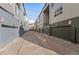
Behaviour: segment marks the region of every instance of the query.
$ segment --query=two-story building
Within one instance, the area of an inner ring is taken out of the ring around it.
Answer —
[[[79,33],[78,34],[79,30],[79,7],[78,9],[79,5],[78,3],[49,3],[45,4],[45,5],[42,11],[41,12],[40,16],[39,14],[40,18],[40,24],[41,22],[40,26],[40,30],[42,28],[44,33],[55,36],[61,38],[74,42],[79,42],[79,35],[78,37]]]

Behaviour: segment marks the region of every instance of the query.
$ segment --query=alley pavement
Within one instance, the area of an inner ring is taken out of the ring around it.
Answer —
[[[6,44],[6,48],[5,46],[4,48],[0,50],[0,54],[3,55],[78,55],[79,53],[79,44],[75,44],[71,42],[58,38],[57,37],[49,36],[43,33],[39,33],[34,31],[29,31],[25,33],[22,35],[22,36],[15,39],[13,39],[15,40],[7,45]]]

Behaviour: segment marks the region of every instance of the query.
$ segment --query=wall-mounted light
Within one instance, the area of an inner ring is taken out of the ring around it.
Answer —
[[[71,24],[72,21],[70,20],[69,19],[68,24]]]

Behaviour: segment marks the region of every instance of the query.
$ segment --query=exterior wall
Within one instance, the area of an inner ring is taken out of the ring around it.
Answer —
[[[20,9],[19,9],[17,4],[15,4],[14,10],[15,8],[14,13],[15,11],[15,17],[18,22],[18,27],[21,23],[19,22],[21,22],[20,18],[21,20],[20,13]]]
[[[1,22],[0,24],[0,40],[1,38]]]
[[[47,19],[48,21],[48,16],[47,18],[48,14],[47,16],[44,12],[48,5],[49,4],[45,4],[45,5],[42,10],[39,16],[37,17],[36,22],[36,27],[39,27],[39,31],[42,32],[43,32],[44,27],[44,23],[49,23],[45,20]],[[37,22],[37,21],[39,17],[39,22]],[[37,25],[38,23],[39,25],[40,26]],[[38,29],[37,28],[37,30],[38,30]]]
[[[15,7],[14,5],[16,4],[9,5],[7,2],[6,4],[0,4],[1,7],[4,8],[5,10],[2,9],[0,8],[0,20],[1,20],[1,16],[3,18],[3,22],[1,22],[1,26],[3,23],[4,25],[8,25],[8,26],[15,26],[15,27],[18,27],[18,23],[15,17],[14,11],[15,12],[13,8]],[[13,40],[14,39],[18,36],[18,28],[9,28],[9,27],[4,27],[2,26],[0,27],[0,48],[4,47],[7,44]],[[10,13],[6,12],[9,11]],[[11,15],[10,13],[12,13]],[[4,11],[7,10],[7,11]],[[13,14],[13,15],[12,15]]]
[[[33,28],[34,31],[38,30],[37,29],[37,25],[35,21]]]
[[[79,15],[79,7],[78,9],[79,5],[78,3],[63,3],[62,5],[63,9],[63,13],[55,17],[54,18],[54,14],[55,10],[54,9],[58,7],[54,5],[56,5],[55,3],[52,8],[50,5],[50,24],[53,23],[54,23],[66,20],[71,18],[78,17]]]
[[[40,30],[44,29],[43,28],[43,11],[40,16]]]
[[[44,9],[43,12],[43,32],[49,35],[49,4],[46,4]]]
[[[26,30],[26,22],[25,13],[25,9],[23,4],[22,3],[18,3],[18,5],[16,5],[16,10],[18,7],[19,4],[18,14],[16,16],[18,17],[19,23],[19,36],[21,36]],[[17,9],[16,11],[17,14]]]
[[[43,23],[45,24],[49,24],[49,16],[45,13],[43,13]]]
[[[26,30],[26,18],[27,16],[25,14],[25,10],[23,4],[21,4],[20,8],[21,6],[20,14],[22,23],[24,30],[25,32]]]
[[[40,18],[38,16],[37,21],[37,30],[39,33],[40,23]]]
[[[48,25],[49,23],[49,4],[46,4],[46,5],[43,10],[43,24]]]
[[[0,6],[7,10],[13,14],[14,14],[14,13],[13,9],[15,4],[11,3],[13,4],[7,3],[0,3]]]
[[[27,31],[27,22],[26,19],[27,21],[27,16],[25,15],[24,14],[23,25],[24,31]]]
[[[50,3],[48,4],[46,4],[41,12],[40,16],[39,14],[40,18],[40,29],[42,29],[46,32],[43,33],[48,32],[51,36],[51,34],[58,37],[63,38],[67,40],[69,40],[73,42],[78,42],[79,44],[79,35],[78,37],[79,33],[79,4],[77,3],[51,3],[53,4]],[[47,25],[43,25],[48,22],[47,20],[48,18],[46,14],[44,14],[44,12],[49,4],[49,24]],[[60,34],[61,32],[61,36]],[[47,28],[44,28],[45,27]]]
[[[9,3],[5,3],[5,4],[0,4],[0,6],[8,11],[13,14],[13,15],[10,14],[7,12],[3,10],[0,8],[0,17],[3,17],[4,18],[4,21],[3,24],[7,24],[7,25],[16,25],[17,23],[14,23],[17,22],[17,20],[13,20],[13,19],[15,19],[15,13],[14,12],[16,11],[13,9],[15,7],[15,4],[10,5]],[[10,17],[8,17],[9,15]],[[12,20],[10,20],[11,18]],[[14,16],[13,15],[14,15]]]
[[[20,15],[22,23],[23,25],[24,17],[24,12],[23,5],[21,3],[20,10]]]
[[[19,36],[19,28],[21,24],[20,20],[24,20],[24,10],[18,10],[18,14],[17,12],[17,8],[18,8],[17,4],[13,3],[11,5],[8,3],[6,3],[2,4],[4,3],[0,4],[0,48],[2,48],[9,43]],[[20,6],[20,7],[24,8],[21,6]],[[22,17],[21,18],[21,16],[22,16]]]
[[[52,4],[54,3],[50,4],[49,5],[49,24],[52,24],[54,20],[54,15],[53,8]]]
[[[79,36],[78,32],[79,34],[79,24],[78,26],[79,19],[78,21],[79,17],[79,7],[78,9],[79,5],[78,3],[65,3],[61,4],[53,4],[53,7],[50,6],[50,20],[49,18],[51,26],[53,23],[53,25],[51,29],[51,32],[53,36],[56,36],[70,41],[79,43],[79,39],[78,34]],[[60,14],[56,16],[53,15],[55,15],[55,11],[56,11],[58,7],[59,9],[61,5],[62,7],[62,11],[64,11]],[[60,34],[61,32],[61,36]],[[53,17],[52,18],[52,16],[53,16]],[[53,26],[54,26],[56,27],[54,27]],[[58,26],[59,26],[59,27],[58,28]]]
[[[28,20],[27,19],[26,25],[26,27],[25,25],[27,32],[29,30],[31,26],[30,25]]]

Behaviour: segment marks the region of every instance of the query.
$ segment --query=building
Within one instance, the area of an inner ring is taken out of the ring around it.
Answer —
[[[33,27],[34,32],[35,31],[37,31],[36,28],[37,28],[36,25],[37,25],[35,21]]]
[[[25,10],[24,5],[23,3],[17,3],[16,9],[18,9],[16,11],[17,15],[16,16],[19,20],[19,36],[21,36],[26,30],[26,16],[27,18]]]
[[[22,22],[24,19],[24,14],[25,16],[24,11],[25,13],[24,9],[23,4],[19,3],[1,3],[0,6],[0,48],[4,47],[6,45],[12,41],[14,41],[12,40],[19,36],[19,29],[22,24]]]
[[[37,25],[36,23],[37,28],[36,26],[38,33],[40,30],[40,18],[38,17],[36,21]]]
[[[47,18],[46,17],[48,16],[44,16],[47,14],[43,12],[46,12],[44,10],[48,4],[46,3],[43,8],[36,20],[35,22],[36,26],[36,30],[42,32],[44,32],[44,26],[46,23]]]
[[[55,36],[60,38],[64,38],[63,39],[78,43],[79,43],[79,35],[78,37],[79,33],[79,22],[78,24],[79,20],[79,4],[77,3],[51,3],[47,4],[47,2],[44,7],[39,16],[40,18],[40,30],[43,29],[42,32],[46,33],[46,34]]]

